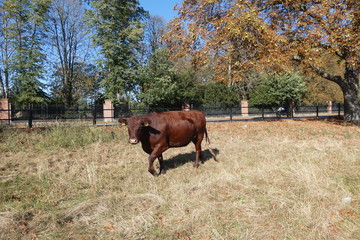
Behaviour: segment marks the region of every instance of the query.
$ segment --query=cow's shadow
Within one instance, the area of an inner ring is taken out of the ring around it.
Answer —
[[[183,165],[189,162],[194,162],[196,158],[196,152],[194,151],[190,153],[180,154],[171,158],[167,159],[166,158],[164,162],[165,166],[165,169],[168,170],[174,169]],[[206,161],[207,161],[213,158],[216,162],[217,160],[215,156],[219,154],[219,150],[216,148],[208,150],[210,149],[202,151],[202,156],[200,160],[203,165]]]

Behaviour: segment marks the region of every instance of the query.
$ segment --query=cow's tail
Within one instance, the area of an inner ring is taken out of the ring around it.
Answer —
[[[206,141],[210,146],[210,139],[209,139],[206,127],[205,128],[205,133]]]
[[[216,157],[217,154],[214,152],[214,148],[213,150],[210,145],[211,144],[210,142],[210,138],[209,140],[208,134],[205,126],[205,135],[206,141],[209,145],[208,149],[210,152],[212,156],[215,161],[218,161]]]

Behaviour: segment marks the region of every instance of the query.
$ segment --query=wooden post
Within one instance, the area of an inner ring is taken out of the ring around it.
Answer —
[[[241,112],[243,117],[247,117],[249,112],[248,105],[248,101],[246,100],[242,100],[241,103]]]
[[[114,109],[113,104],[111,100],[105,100],[103,106],[103,111],[104,121],[107,122],[112,122],[114,118]]]
[[[0,99],[0,123],[6,123],[11,124],[11,105],[8,99],[7,98],[4,98]]]

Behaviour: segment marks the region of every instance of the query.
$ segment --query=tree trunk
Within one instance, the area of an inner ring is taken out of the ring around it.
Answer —
[[[347,67],[345,71],[344,78],[344,80],[340,86],[343,92],[344,96],[344,119],[348,121],[359,123],[360,123],[360,111],[359,88],[359,76],[358,71],[355,70],[357,69],[349,68]]]
[[[325,72],[319,68],[312,65],[309,66],[319,75],[326,79],[334,82],[338,84],[342,90],[344,97],[344,119],[355,123],[360,124],[360,116],[359,81],[359,77],[360,69],[353,66],[350,62],[346,62],[345,67],[344,76],[338,76],[330,74]],[[294,59],[297,60],[299,59]]]

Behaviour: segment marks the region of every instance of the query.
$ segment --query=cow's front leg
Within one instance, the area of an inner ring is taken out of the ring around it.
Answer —
[[[159,158],[160,168],[160,172],[164,166],[163,165],[162,161],[161,162],[160,158],[162,159],[162,154],[167,148],[167,146],[165,145],[159,144],[154,148],[149,157],[149,166],[148,171],[153,175],[155,175],[156,172],[154,168],[153,163],[156,158]]]

